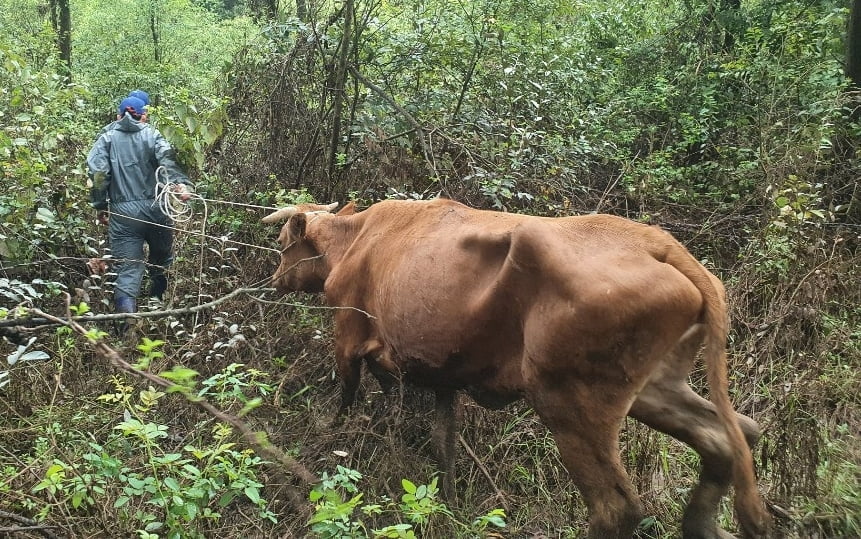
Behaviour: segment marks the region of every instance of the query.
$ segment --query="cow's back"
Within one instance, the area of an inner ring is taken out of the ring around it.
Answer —
[[[405,373],[429,385],[475,385],[476,380],[517,392],[522,382],[522,359],[530,353],[527,347],[553,346],[559,350],[532,355],[553,358],[553,362],[576,342],[579,348],[591,341],[603,345],[613,331],[627,320],[648,331],[641,321],[675,303],[678,318],[692,323],[698,308],[698,293],[675,269],[657,260],[643,245],[642,235],[650,235],[646,245],[653,246],[655,238],[675,241],[666,234],[626,220],[607,216],[585,216],[554,219],[476,210],[451,201],[439,200],[427,202],[392,201],[377,204],[355,217],[362,219],[361,230],[327,284],[327,295],[335,304],[358,308],[371,314],[376,335],[391,351]]]

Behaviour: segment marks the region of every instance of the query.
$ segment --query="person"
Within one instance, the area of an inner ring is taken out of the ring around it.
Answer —
[[[148,109],[150,102],[149,94],[145,91],[140,89],[137,89],[130,92],[127,97],[134,97],[139,99],[143,102],[144,106],[144,111],[148,118]],[[118,120],[110,123],[102,128],[96,137],[96,139],[103,134],[115,128],[116,125],[120,118],[118,114]]]
[[[95,142],[87,157],[87,163],[92,184],[90,194],[91,204],[99,213],[100,220],[108,222],[108,236],[113,257],[117,262],[114,302],[115,312],[132,313],[137,312],[137,298],[140,292],[144,274],[148,270],[150,283],[149,296],[161,299],[167,287],[166,269],[173,261],[173,223],[156,201],[157,180],[166,181],[163,176],[156,178],[156,170],[163,166],[172,189],[185,202],[193,191],[193,184],[176,162],[174,150],[157,129],[147,123],[146,104],[139,97],[129,96],[122,100],[118,108],[117,120],[106,127]],[[148,263],[144,263],[144,243],[149,247]]]
[[[136,89],[129,93],[128,97],[135,97],[139,99],[143,102],[145,107],[149,107],[150,101],[149,94],[145,91],[140,89]]]

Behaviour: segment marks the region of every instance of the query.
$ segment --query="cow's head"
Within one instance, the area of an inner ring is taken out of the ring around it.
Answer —
[[[272,224],[287,219],[280,232],[278,239],[281,249],[280,263],[271,281],[279,293],[285,294],[294,291],[321,292],[328,272],[326,263],[317,245],[307,234],[308,224],[322,214],[329,214],[339,203],[333,203],[328,205],[304,204],[282,208],[263,218],[262,222]]]

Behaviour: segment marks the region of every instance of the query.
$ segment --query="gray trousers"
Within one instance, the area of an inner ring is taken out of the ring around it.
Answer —
[[[151,278],[164,275],[165,270],[173,262],[173,232],[171,220],[157,207],[153,207],[152,200],[118,202],[110,205],[109,238],[112,255],[117,264],[116,269],[115,295],[135,298],[139,295],[144,272],[148,271]],[[146,242],[149,252],[146,262],[144,260],[144,246]],[[128,216],[134,219],[128,219],[121,216]]]

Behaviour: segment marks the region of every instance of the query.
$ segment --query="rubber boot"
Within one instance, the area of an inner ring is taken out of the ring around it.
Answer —
[[[137,312],[136,298],[125,295],[117,295],[114,300],[115,306],[115,311],[118,313],[133,313]],[[117,322],[117,330],[120,337],[124,337],[128,334],[131,327],[130,319],[124,319],[124,320]]]
[[[160,300],[163,300],[163,296],[166,290],[167,286],[167,279],[165,275],[154,275],[156,276],[151,276],[150,297],[157,298]]]
[[[117,295],[115,299],[115,311],[118,313],[133,313],[137,312],[136,300],[132,297],[124,295]]]

